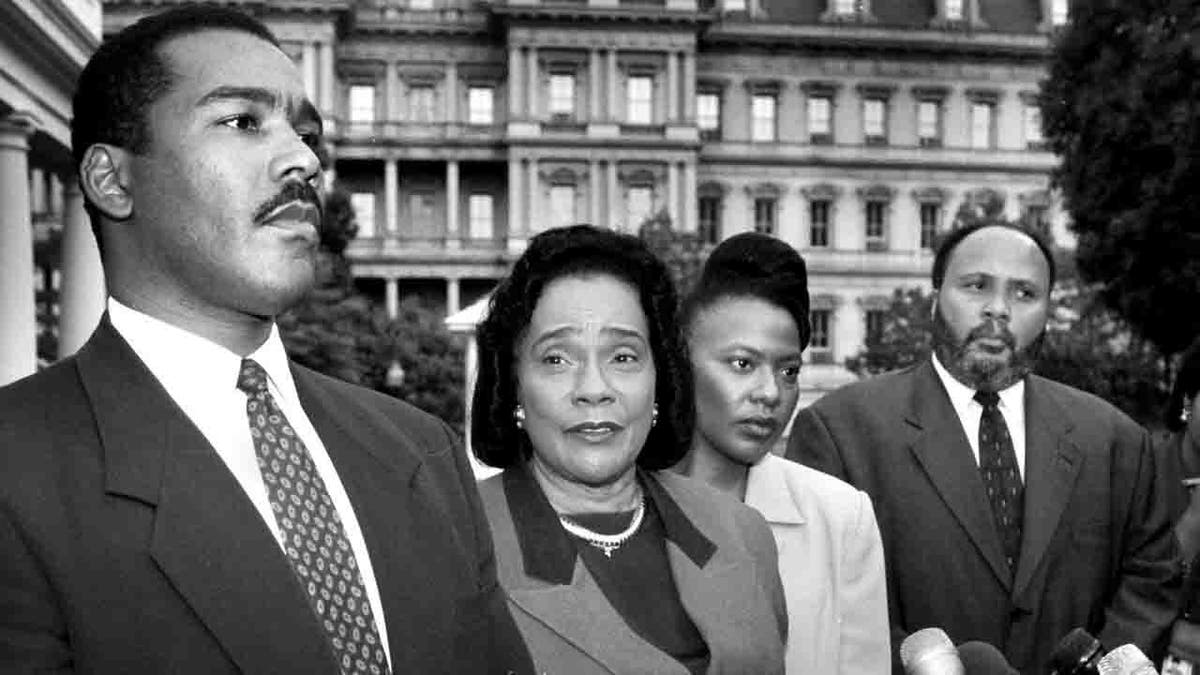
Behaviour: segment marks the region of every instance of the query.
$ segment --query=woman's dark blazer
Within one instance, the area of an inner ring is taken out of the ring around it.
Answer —
[[[711,656],[708,673],[758,675],[783,674],[787,620],[774,540],[765,520],[754,510],[697,482],[670,472],[651,472],[642,475],[647,497],[657,509],[666,531],[668,558],[682,604],[707,643]],[[577,554],[571,568],[555,571],[551,558],[573,546],[535,482],[523,468],[513,468],[480,483],[481,497],[493,531],[499,576],[515,620],[531,652],[537,673],[571,675],[656,673],[687,675],[686,667],[636,634],[608,601]]]

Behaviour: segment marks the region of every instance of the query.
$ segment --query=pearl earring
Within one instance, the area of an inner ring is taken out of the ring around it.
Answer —
[[[657,403],[654,403],[652,407],[651,422],[651,429],[655,426],[657,422],[659,414]]]
[[[518,429],[523,429],[523,427],[526,415],[524,408],[518,404],[513,411],[513,417],[515,425]]]

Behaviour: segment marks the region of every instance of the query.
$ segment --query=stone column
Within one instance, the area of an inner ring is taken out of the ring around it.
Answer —
[[[667,52],[667,64],[665,80],[666,100],[666,123],[670,124],[678,121],[678,105],[680,97],[679,77],[677,67],[678,55],[675,51]]]
[[[607,51],[607,68],[606,76],[608,107],[608,119],[612,122],[618,122],[621,118],[618,105],[618,77],[617,50],[614,48]]]
[[[97,244],[84,205],[83,195],[76,180],[68,180],[64,187],[63,233],[61,263],[62,274],[61,281],[58,359],[64,358],[73,354],[83,345],[96,327],[105,308],[106,294],[105,280]]]
[[[597,122],[602,120],[604,113],[601,103],[603,90],[601,82],[602,77],[600,61],[600,54],[598,49],[593,48],[589,52],[589,122]]]
[[[590,196],[589,223],[598,226],[600,225],[601,211],[601,176],[600,163],[596,160],[589,161],[589,184]]]
[[[397,319],[399,311],[399,304],[398,281],[396,277],[390,277],[385,279],[385,306],[387,315],[389,319]]]
[[[36,118],[26,113],[17,112],[0,119],[0,198],[0,386],[34,373],[36,369],[36,309],[35,305],[33,245],[28,158],[29,139],[36,129]]]
[[[448,316],[457,313],[460,309],[461,300],[460,299],[460,279],[456,277],[448,277],[446,280],[446,313]]]
[[[317,72],[318,70],[318,57],[316,43],[310,42],[305,42],[302,51],[302,58],[301,62],[303,79],[306,92],[309,98],[314,104],[319,106],[319,92]]]
[[[677,231],[681,230],[679,205],[680,197],[678,163],[674,161],[669,161],[668,166],[667,197],[666,197],[668,214],[673,228]]]
[[[527,176],[528,214],[525,226],[526,237],[541,231],[545,228],[541,219],[540,204],[540,183],[538,175],[538,161],[534,158],[528,159]]]
[[[385,65],[385,86],[384,99],[385,103],[384,114],[384,122],[392,122],[398,120],[402,117],[401,114],[399,91],[399,85],[397,73],[397,64],[393,62],[387,62]]]
[[[607,221],[608,227],[615,230],[619,228],[621,217],[621,207],[618,183],[617,166],[617,160],[609,160],[607,167],[607,194],[608,208]]]
[[[688,161],[683,164],[683,205],[681,219],[677,227],[677,231],[697,231],[698,225],[697,173],[694,161]]]
[[[385,221],[383,236],[396,236],[398,228],[398,180],[397,159],[388,157],[385,161],[384,189],[385,199]]]
[[[510,121],[520,119],[522,115],[524,97],[522,93],[521,48],[511,45],[508,49],[508,95],[509,117]]]
[[[459,203],[460,199],[459,190],[459,162],[455,160],[448,160],[446,167],[446,238],[447,248],[457,248],[461,245],[459,215]]]
[[[333,47],[332,43],[319,43],[320,78],[320,101],[319,105],[322,113],[327,116],[332,116],[334,108],[334,93],[336,88]]]
[[[683,109],[683,121],[690,124],[695,122],[696,116],[696,77],[695,56],[693,52],[683,52],[682,59]],[[722,112],[722,117],[726,116]]]
[[[46,182],[44,173],[42,169],[33,166],[29,171],[29,187],[28,191],[30,210],[31,214],[40,214],[45,213],[48,209],[46,194]]]
[[[508,161],[508,210],[507,237],[509,241],[524,240],[527,230],[522,207],[523,203],[521,186],[523,182],[522,177],[522,168],[520,159],[510,157]]]
[[[527,57],[527,80],[525,89],[527,103],[526,116],[527,120],[540,120],[539,101],[539,94],[540,82],[538,58],[536,47],[529,47]]]
[[[445,74],[445,81],[444,85],[446,101],[445,112],[446,110],[446,121],[453,125],[459,122],[458,113],[458,85],[457,64],[454,62],[449,62],[446,67]]]

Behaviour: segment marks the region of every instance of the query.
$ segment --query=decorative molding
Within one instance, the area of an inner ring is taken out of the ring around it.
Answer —
[[[840,196],[843,190],[838,186],[827,183],[822,183],[802,188],[799,192],[809,201],[822,201],[835,202]]]
[[[713,197],[724,198],[729,190],[728,186],[724,182],[712,180],[708,180],[697,185],[696,192],[698,197]]]
[[[949,87],[940,85],[920,85],[911,87],[911,93],[914,99],[918,101],[934,102],[941,103],[946,99],[950,91]]]
[[[965,90],[965,97],[972,103],[982,103],[996,105],[1002,97],[1002,92],[997,89],[972,87]]]
[[[762,182],[745,186],[745,193],[751,198],[770,198],[779,199],[784,193],[786,189],[776,183],[768,182]]]
[[[1018,202],[1023,209],[1030,207],[1042,207],[1047,208],[1051,207],[1053,201],[1049,190],[1043,189],[1027,191],[1018,194]]]
[[[950,191],[939,187],[930,186],[912,190],[911,195],[913,200],[921,204],[944,204],[948,202],[950,198]]]
[[[883,100],[888,101],[896,89],[896,85],[888,83],[860,83],[856,88],[860,96],[865,99]]]
[[[823,97],[834,98],[841,87],[842,83],[834,81],[824,80],[812,80],[801,83],[800,89],[809,97]]]
[[[855,192],[859,199],[865,202],[881,202],[890,203],[894,198],[896,193],[896,189],[882,184],[874,184],[867,186],[858,187]]]

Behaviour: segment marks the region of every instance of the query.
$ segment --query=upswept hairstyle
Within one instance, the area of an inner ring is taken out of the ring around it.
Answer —
[[[1197,338],[1182,354],[1174,384],[1164,411],[1164,424],[1170,431],[1179,431],[1186,426],[1182,418],[1187,400],[1194,400],[1200,388],[1200,338]]]
[[[680,460],[690,448],[694,418],[691,373],[685,345],[677,324],[677,296],[667,268],[638,238],[586,224],[548,230],[533,237],[507,278],[499,284],[490,299],[487,316],[477,328],[479,364],[472,405],[471,442],[476,457],[485,464],[500,468],[509,468],[529,458],[532,450],[526,433],[516,428],[513,415],[517,402],[516,347],[527,332],[535,308],[546,286],[559,278],[606,274],[629,284],[637,294],[649,328],[649,345],[656,371],[655,399],[660,413],[638,457],[637,464],[647,470],[665,469]]]
[[[728,238],[714,249],[705,263],[700,277],[684,302],[681,323],[686,334],[699,314],[723,299],[743,297],[756,298],[787,311],[793,318],[799,333],[801,350],[807,347],[811,336],[810,309],[806,265],[800,254],[790,245],[774,237],[760,233],[748,232]]]
[[[1012,230],[1029,237],[1038,247],[1048,263],[1048,288],[1053,289],[1056,278],[1056,263],[1051,244],[1044,234],[1038,230],[1020,223],[1000,222],[978,222],[949,231],[939,245],[936,252],[931,275],[932,286],[936,290],[941,288],[951,255],[956,247],[970,235],[982,229],[996,227]]]
[[[262,39],[277,47],[280,43],[270,30],[258,20],[240,11],[214,5],[193,5],[180,7],[145,17],[104,41],[85,66],[79,78],[73,100],[71,131],[72,150],[77,172],[88,148],[97,143],[111,144],[136,153],[143,153],[150,142],[146,111],[172,87],[175,76],[159,48],[171,39],[207,30],[228,30],[244,32]],[[97,242],[101,244],[97,214],[89,203],[88,208]]]

